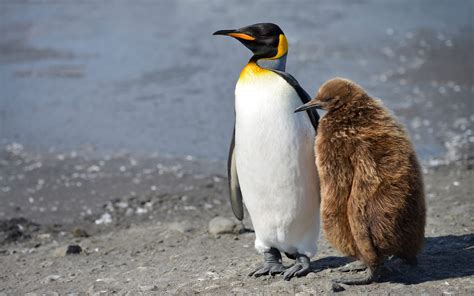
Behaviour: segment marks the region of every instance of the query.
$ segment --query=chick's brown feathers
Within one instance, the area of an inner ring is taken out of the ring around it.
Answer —
[[[341,80],[340,83],[351,83],[347,93],[330,94],[340,100],[334,109],[329,108],[327,114],[320,120],[316,142],[317,164],[320,176],[322,200],[321,211],[324,230],[329,241],[344,254],[362,260],[370,267],[377,267],[385,256],[394,255],[410,260],[415,259],[423,244],[425,220],[425,205],[422,176],[414,150],[404,130],[381,104],[367,95],[360,87],[346,80]],[[331,93],[331,90],[325,90],[324,85],[317,96],[324,96],[324,92]]]

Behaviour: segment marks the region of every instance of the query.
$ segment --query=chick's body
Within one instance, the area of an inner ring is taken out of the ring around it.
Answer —
[[[340,83],[349,83],[345,89],[346,94],[330,94],[337,101],[324,117],[320,121],[316,141],[317,165],[320,176],[322,201],[321,210],[323,228],[329,242],[345,255],[357,258],[362,261],[373,271],[377,268],[386,256],[395,255],[412,262],[416,262],[416,255],[423,245],[425,220],[425,204],[422,175],[414,150],[404,130],[381,104],[367,95],[359,86],[345,80]],[[324,96],[324,85],[318,96]]]
[[[421,248],[424,234],[425,210],[421,172],[414,151],[401,126],[396,123],[385,109],[375,100],[367,98],[334,112],[345,114],[340,117],[335,114],[329,114],[320,121],[316,143],[316,148],[319,153],[317,163],[320,172],[322,196],[322,216],[324,230],[329,240],[345,255],[367,259],[368,263],[378,258],[364,258],[363,246],[357,246],[351,226],[354,230],[358,228],[365,228],[374,244],[376,253],[383,255],[397,255],[404,258],[413,258]]]

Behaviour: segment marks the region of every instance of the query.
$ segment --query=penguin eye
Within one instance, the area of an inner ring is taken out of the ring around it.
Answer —
[[[333,97],[328,97],[324,100],[328,102],[334,101],[335,98]]]

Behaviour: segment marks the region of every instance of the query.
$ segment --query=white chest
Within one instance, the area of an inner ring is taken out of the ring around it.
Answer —
[[[295,109],[302,103],[297,93],[285,80],[274,73],[262,74],[239,82],[236,87],[236,97],[235,108],[236,112],[235,145],[236,164],[244,202],[249,212],[257,235],[256,242],[257,249],[269,246],[278,247],[282,250],[294,251],[302,241],[306,241],[305,252],[311,254],[315,249],[316,239],[319,232],[319,201],[318,182],[313,149],[315,133],[308,117],[303,113],[294,113]]]

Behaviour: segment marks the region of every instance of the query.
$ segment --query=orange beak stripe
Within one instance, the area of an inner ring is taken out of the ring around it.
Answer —
[[[255,38],[251,36],[244,33],[229,33],[231,34],[227,34],[230,36],[241,39],[248,40],[255,40]]]

